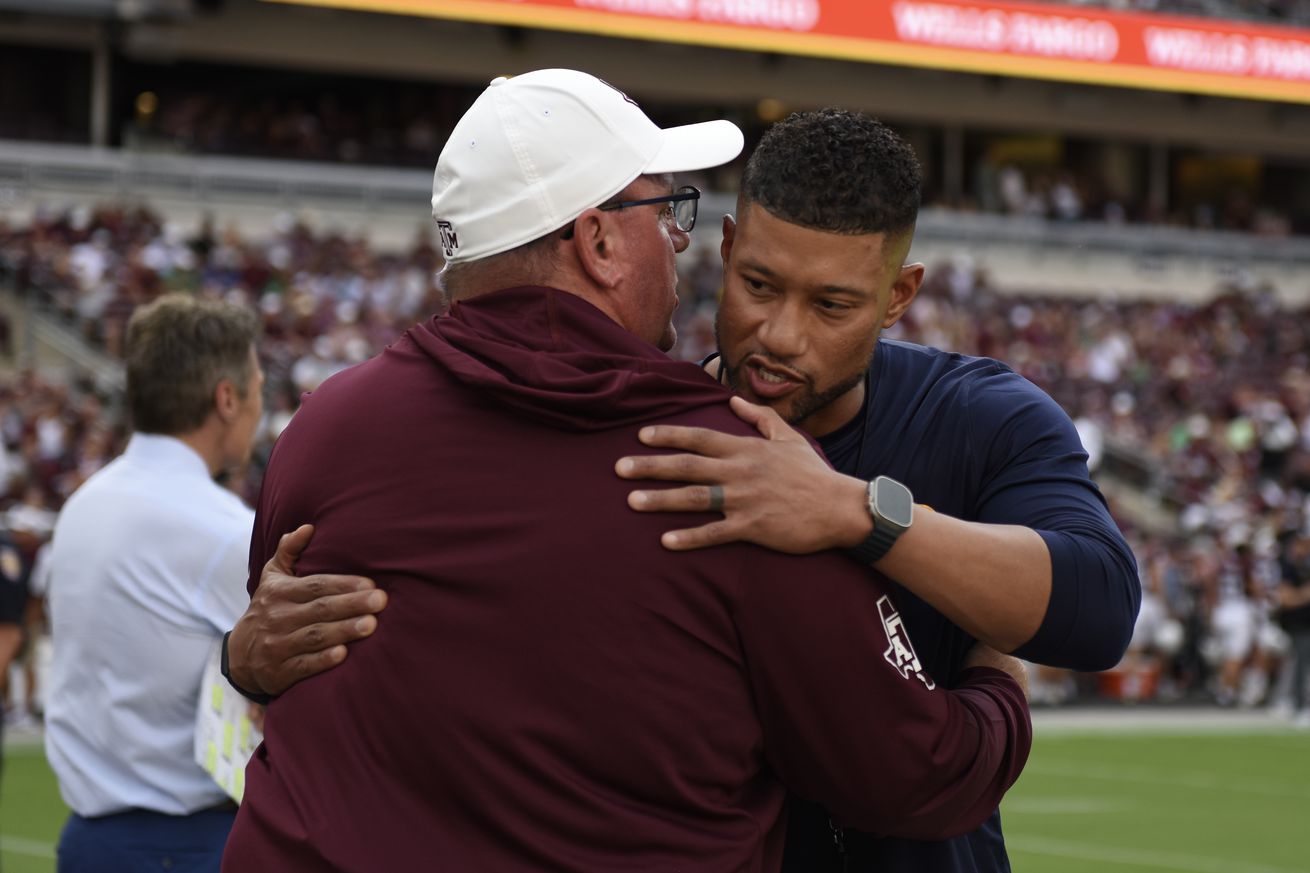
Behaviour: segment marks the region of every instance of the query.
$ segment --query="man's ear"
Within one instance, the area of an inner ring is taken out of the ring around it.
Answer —
[[[925,273],[925,266],[921,263],[913,263],[902,266],[897,277],[892,286],[890,303],[882,325],[883,329],[889,328],[899,321],[912,302],[921,286]]]
[[[214,406],[220,420],[225,423],[232,421],[240,411],[241,400],[235,384],[229,379],[225,378],[219,380],[214,392]]]
[[[604,288],[613,288],[620,282],[622,275],[617,249],[622,244],[616,222],[609,220],[609,216],[601,210],[589,209],[575,220],[573,237],[570,241],[582,268],[595,283]]]
[[[722,231],[723,237],[720,249],[723,266],[725,273],[728,265],[733,244],[735,238],[736,224],[734,217],[730,214],[724,214],[722,222]]]

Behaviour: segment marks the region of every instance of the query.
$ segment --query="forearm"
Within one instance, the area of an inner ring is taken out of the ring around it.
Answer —
[[[761,549],[758,558],[745,566],[742,601],[736,619],[766,751],[780,779],[800,796],[823,802],[839,823],[874,833],[936,840],[975,829],[992,811],[1021,770],[1032,742],[1025,693],[1009,673],[982,664],[959,673],[959,689],[930,688],[913,650],[913,643],[879,577],[835,556],[816,556],[808,585],[795,585],[797,566]]]
[[[874,567],[984,643],[1039,663],[1081,670],[1104,670],[1117,663],[1130,638],[1140,599],[1136,562],[1087,474],[1085,460],[1071,423],[1064,421],[1064,430],[1047,441],[1002,452],[1004,476],[991,478],[986,493],[972,499],[970,515],[986,521],[966,521],[920,508],[913,525]],[[809,446],[771,412],[734,400],[765,420],[763,441],[696,429],[665,426],[643,429],[642,442],[660,448],[685,449],[699,454],[631,456],[618,461],[617,470],[625,478],[698,483],[676,488],[634,490],[628,504],[639,511],[722,512],[724,518],[698,527],[666,532],[662,540],[667,549],[686,550],[743,540],[792,554],[858,546],[871,534],[873,524],[867,501],[868,483],[818,464]],[[712,499],[711,484],[721,484],[717,502]]]
[[[1033,637],[1045,617],[1052,584],[1050,553],[1041,537],[1031,529],[1019,526],[967,522],[916,506],[912,526],[873,567],[908,590],[977,639],[999,651],[1010,652]],[[866,483],[843,475],[834,502],[846,508],[840,523],[839,546],[852,547],[868,536],[873,526],[866,499]]]
[[[254,704],[267,705],[274,697],[260,691],[258,681],[250,669],[245,659],[249,646],[237,638],[242,632],[242,626],[238,621],[237,628],[225,634],[221,643],[221,673],[235,690]]]
[[[879,785],[881,792],[858,791],[853,798],[835,790],[829,809],[841,824],[883,835],[935,841],[972,832],[989,818],[1022,771],[1031,751],[1032,724],[1025,696],[1010,675],[987,667],[962,672],[960,688],[935,692],[943,699],[927,713],[920,709],[895,710],[908,719],[931,717],[931,721],[915,722],[923,735],[918,742],[901,744],[896,762],[885,762],[874,771],[857,758],[842,778],[858,786]]]
[[[1052,582],[1050,554],[1044,541],[1034,530],[1025,527],[967,522],[934,512],[917,510],[912,526],[875,566],[878,570],[913,593],[977,639],[1000,651],[1011,652],[1033,637],[1046,615]]]
[[[1310,586],[1294,587],[1286,583],[1281,583],[1278,590],[1278,597],[1280,605],[1286,609],[1293,609],[1310,604]]]

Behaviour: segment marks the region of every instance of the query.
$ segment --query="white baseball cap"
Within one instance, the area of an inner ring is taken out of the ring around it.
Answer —
[[[602,204],[643,174],[675,173],[718,166],[734,159],[743,149],[743,135],[734,123],[723,119],[661,130],[628,96],[602,80],[577,70],[549,69],[493,80],[458,122],[438,159],[434,177],[432,205],[447,262],[466,262],[508,251],[567,224],[587,209]]]

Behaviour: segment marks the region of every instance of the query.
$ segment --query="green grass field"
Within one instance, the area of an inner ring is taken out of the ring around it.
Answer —
[[[1160,733],[1039,733],[1027,768],[1001,808],[1014,870],[1029,873],[1305,873],[1310,870],[1310,734],[1283,732],[1239,734],[1172,734]]]
[[[56,781],[46,762],[41,745],[23,744],[9,744],[4,750],[3,770],[0,774],[0,873],[53,873],[55,867],[53,847],[68,811],[59,795]]]
[[[1041,727],[1028,767],[1002,808],[1014,870],[1024,873],[1310,873],[1310,734],[1275,731],[1224,733],[1042,731]],[[0,870],[4,873],[52,873],[53,849],[65,811],[39,745],[7,748],[0,794]]]

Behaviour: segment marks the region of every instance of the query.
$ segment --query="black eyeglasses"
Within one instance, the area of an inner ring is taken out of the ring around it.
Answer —
[[[698,209],[698,201],[701,195],[700,190],[693,186],[682,186],[673,194],[659,197],[605,204],[598,207],[601,211],[608,211],[643,205],[667,203],[668,209],[666,216],[672,218],[679,230],[688,233],[694,228]]]
[[[679,230],[689,234],[695,226],[701,192],[698,188],[688,185],[679,188],[672,194],[651,198],[602,204],[596,208],[605,211],[612,211],[637,206],[658,204],[662,203],[668,205],[663,216],[667,219],[671,219]],[[570,224],[563,234],[562,239],[571,239],[574,225]]]

